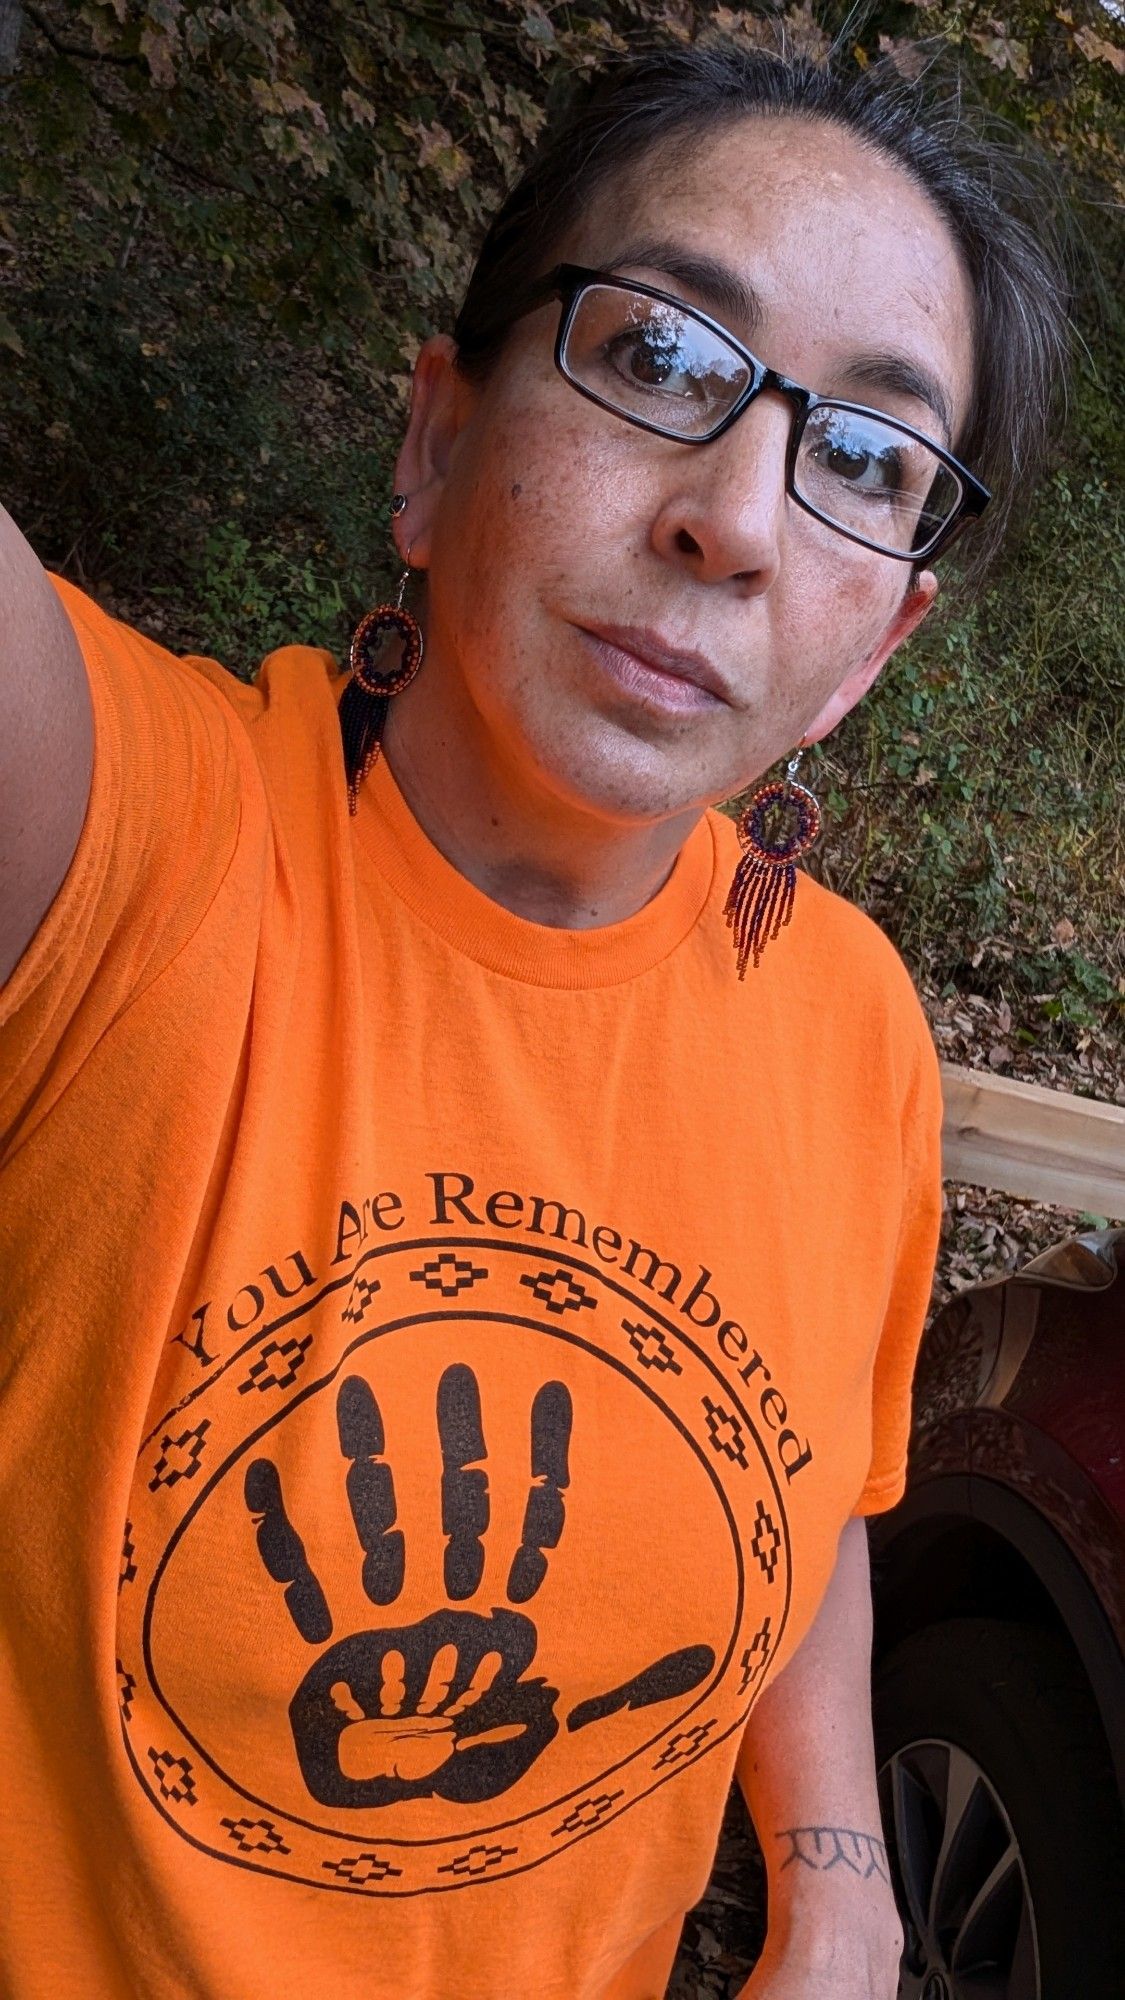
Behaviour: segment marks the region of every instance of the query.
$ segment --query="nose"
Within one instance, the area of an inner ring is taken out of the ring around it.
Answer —
[[[666,487],[652,526],[652,544],[662,558],[701,582],[733,585],[740,595],[762,595],[776,579],[783,557],[788,522],[786,463],[793,413],[785,397],[769,391],[758,396],[726,433],[707,445],[671,445],[661,468]]]

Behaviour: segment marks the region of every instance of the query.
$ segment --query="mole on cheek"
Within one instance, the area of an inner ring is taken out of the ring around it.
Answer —
[[[513,483],[510,490],[512,500],[518,499],[522,492],[522,484],[518,481]]]

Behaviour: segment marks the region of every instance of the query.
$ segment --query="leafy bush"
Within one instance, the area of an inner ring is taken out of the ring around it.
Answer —
[[[1026,1033],[1048,1034],[1067,1047],[1088,1027],[1125,1021],[1125,652],[1120,608],[1125,601],[1125,512],[1120,481],[1094,452],[1087,429],[1085,446],[1071,467],[1059,467],[1039,497],[1024,534],[977,603],[932,618],[826,748],[823,764],[831,822],[819,872],[879,914],[913,964],[926,968],[937,983],[1027,996]],[[1101,407],[1092,382],[1082,382],[1075,417],[1089,417]]]

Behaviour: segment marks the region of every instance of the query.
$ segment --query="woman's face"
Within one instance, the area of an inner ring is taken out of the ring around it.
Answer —
[[[768,391],[717,441],[698,447],[644,433],[575,393],[552,363],[559,306],[550,302],[517,324],[487,382],[472,386],[457,376],[448,339],[429,341],[420,358],[397,484],[411,497],[398,540],[429,573],[426,668],[483,753],[563,804],[634,823],[673,816],[740,791],[799,741],[828,734],[927,610],[937,584],[928,573],[912,585],[909,564],[869,552],[805,514],[784,493],[791,405]],[[959,427],[971,397],[972,295],[945,220],[905,173],[830,124],[751,117],[681,154],[653,155],[596,200],[559,257],[653,284],[711,312],[771,367],[808,387],[889,410],[949,445],[932,408],[899,386],[904,364],[931,381]],[[722,266],[758,302],[755,325],[652,262],[629,261],[642,245],[651,260],[660,244]],[[590,628],[638,628],[670,653],[703,655],[714,687],[635,671]]]

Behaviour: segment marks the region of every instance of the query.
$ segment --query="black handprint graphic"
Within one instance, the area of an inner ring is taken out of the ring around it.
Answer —
[[[411,1625],[375,1627],[340,1639],[316,1658],[294,1695],[288,1711],[301,1773],[311,1795],[324,1805],[370,1807],[435,1795],[465,1804],[494,1798],[520,1780],[559,1731],[555,1708],[560,1691],[542,1676],[528,1677],[539,1637],[529,1614],[495,1606],[486,1613],[442,1608]],[[466,1364],[447,1367],[438,1384],[436,1417],[442,1456],[441,1505],[445,1596],[456,1605],[474,1596],[483,1578],[490,1509],[486,1448],[477,1378]],[[353,1374],[342,1381],[335,1408],[348,1504],[361,1549],[363,1589],[371,1604],[389,1607],[403,1591],[407,1557],[380,1407],[368,1382]],[[508,1606],[530,1604],[548,1577],[548,1554],[558,1547],[564,1528],[574,1407],[567,1386],[554,1380],[540,1387],[531,1405],[531,1478],[519,1542],[507,1573]],[[280,1584],[295,1628],[310,1645],[326,1645],[334,1626],[325,1594],[310,1566],[302,1538],[287,1515],[278,1468],[261,1457],[247,1468],[244,1491],[265,1569]],[[689,1692],[712,1670],[715,1657],[710,1646],[690,1646],[666,1655],[630,1680],[570,1710],[566,1727],[574,1732],[624,1709],[646,1707]]]

